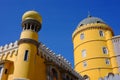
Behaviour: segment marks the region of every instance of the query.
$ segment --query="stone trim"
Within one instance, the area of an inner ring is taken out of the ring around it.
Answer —
[[[20,39],[18,42],[18,46],[19,45],[23,43],[29,43],[33,44],[38,47],[39,45],[39,43],[35,40],[27,38],[22,38],[24,39]]]

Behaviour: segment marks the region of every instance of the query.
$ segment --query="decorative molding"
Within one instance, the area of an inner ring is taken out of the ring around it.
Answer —
[[[24,39],[20,39],[18,42],[18,46],[19,45],[23,43],[29,43],[33,44],[38,47],[39,45],[39,43],[35,40],[27,38],[22,38]]]

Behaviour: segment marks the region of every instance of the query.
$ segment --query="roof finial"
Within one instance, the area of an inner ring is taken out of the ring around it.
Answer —
[[[93,16],[90,15],[90,11],[88,11],[88,18]]]

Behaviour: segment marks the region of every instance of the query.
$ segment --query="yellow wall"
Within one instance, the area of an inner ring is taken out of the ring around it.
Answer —
[[[34,31],[29,30],[26,30],[22,31],[20,38],[20,39],[27,38],[32,39],[38,41],[38,34]]]
[[[46,80],[46,76],[44,75],[46,75],[45,71],[46,73],[46,65],[44,64],[44,60],[37,54],[38,52],[38,47],[36,45],[29,43],[23,43],[19,45],[18,52],[17,61],[16,59],[14,74],[14,78],[23,78],[33,80]],[[38,36],[37,32],[36,32],[29,30],[24,30],[21,34],[21,39],[27,38],[32,39],[38,41]],[[28,50],[28,60],[26,61],[24,61],[25,51]],[[42,74],[42,76],[39,75]]]
[[[75,70],[82,75],[82,76],[87,75],[90,77],[90,80],[98,80],[99,77],[103,77],[107,75],[110,72],[117,73],[116,71],[118,70],[113,70],[113,67],[117,67],[116,61],[115,58],[111,58],[111,54],[112,55],[116,56],[115,55],[112,44],[111,39],[110,41],[108,40],[112,38],[113,34],[112,30],[107,25],[99,23],[97,24],[98,23],[93,24],[93,23],[91,24],[83,25],[83,27],[79,27],[74,31],[73,36],[74,52],[74,58]],[[102,50],[103,47],[107,47],[108,49],[108,54],[104,54]],[[86,57],[82,57],[82,50],[86,49],[84,50],[86,50]],[[101,30],[104,32],[104,36],[102,38],[99,34],[100,29]],[[80,38],[80,34],[84,33],[82,34],[84,34],[84,39],[81,40]],[[106,59],[110,59],[110,64],[106,64],[105,61]],[[87,66],[85,67],[83,66],[83,62],[85,61],[87,62]],[[95,73],[95,77],[94,75]]]

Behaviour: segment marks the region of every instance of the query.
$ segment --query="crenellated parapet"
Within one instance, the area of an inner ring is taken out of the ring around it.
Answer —
[[[3,53],[9,50],[11,50],[18,47],[18,41],[13,42],[15,43],[5,44],[4,46],[0,46],[0,53]]]
[[[119,42],[120,42],[120,35],[116,36],[115,35],[112,39],[112,41],[116,43]]]
[[[46,61],[52,62],[59,67],[62,68],[68,72],[69,72],[79,77],[81,76],[77,73],[77,71],[76,73],[72,67],[70,62],[65,58],[61,55],[60,54],[56,55],[56,53],[55,53],[43,44],[40,42],[38,50],[39,51],[38,54],[42,56]],[[0,46],[0,61],[5,60],[6,60],[8,55],[10,55],[11,58],[13,54],[17,56],[18,52],[18,41],[16,41],[13,43],[7,44],[3,46]]]
[[[79,77],[81,76],[75,71],[74,70],[71,65],[70,62],[61,55],[60,54],[56,55],[54,52],[44,45],[45,44],[40,43],[39,48],[39,52],[41,56],[47,60],[47,61],[52,62],[59,67],[60,67],[67,71],[68,72],[70,72],[75,75]]]
[[[18,41],[16,41],[13,43],[7,44],[3,46],[0,46],[0,61],[5,60],[7,60],[7,56],[13,57],[12,56],[13,54],[17,56],[18,46]]]

